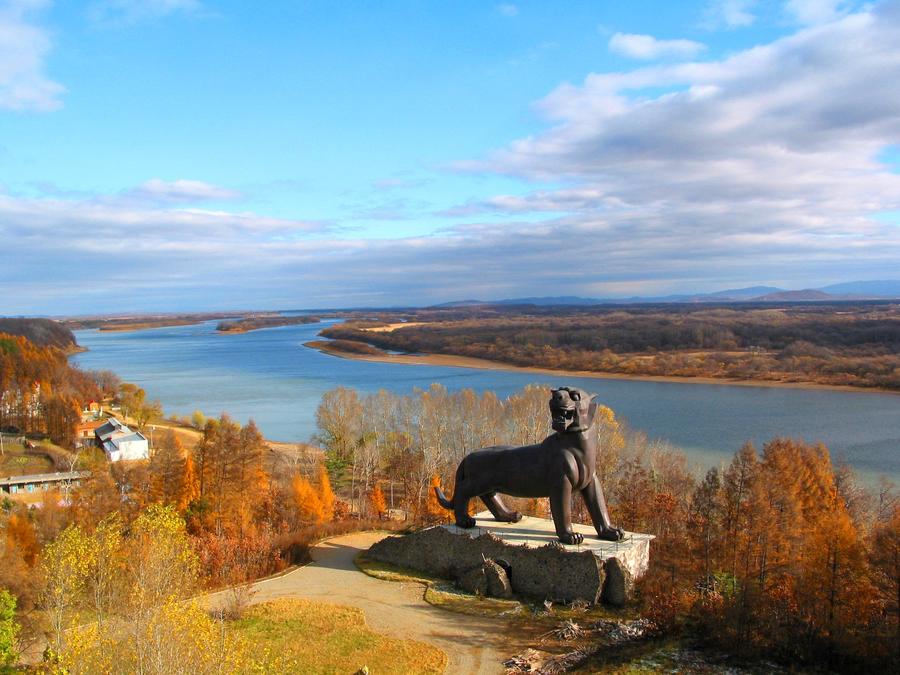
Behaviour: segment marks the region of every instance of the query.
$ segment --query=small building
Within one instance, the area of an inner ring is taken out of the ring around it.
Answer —
[[[83,407],[82,412],[82,418],[85,422],[90,419],[99,419],[102,412],[100,403],[92,400]]]
[[[145,460],[149,458],[149,444],[147,438],[137,431],[133,431],[127,426],[115,418],[110,418],[95,430],[96,442],[104,451],[111,462],[126,460]]]
[[[13,494],[32,493],[42,491],[48,491],[56,488],[78,486],[81,479],[89,475],[90,472],[78,471],[61,472],[0,477],[0,493]]]
[[[75,430],[75,447],[78,448],[96,445],[96,430],[104,424],[103,420],[95,420],[89,419],[76,425]]]

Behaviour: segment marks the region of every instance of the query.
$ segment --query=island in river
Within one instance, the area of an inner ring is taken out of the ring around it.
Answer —
[[[216,327],[217,331],[223,333],[244,333],[250,331],[262,329],[294,325],[317,323],[321,320],[318,317],[306,315],[298,316],[289,316],[278,315],[274,316],[252,316],[235,320],[225,321],[220,322]]]
[[[555,371],[586,372],[615,376],[713,380],[739,382],[809,384],[900,391],[900,304],[895,301],[829,303],[770,303],[722,305],[563,306],[488,306],[437,308],[399,312],[370,312],[365,321],[355,319],[322,330],[321,337],[367,344],[389,352],[474,358],[513,366]]]

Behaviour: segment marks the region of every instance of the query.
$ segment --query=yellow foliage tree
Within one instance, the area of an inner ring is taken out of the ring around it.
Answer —
[[[621,425],[617,419],[613,410],[601,405],[597,409],[595,426],[597,430],[599,445],[599,450],[596,461],[597,473],[601,478],[612,473],[615,467],[619,465],[624,448],[626,443]]]
[[[71,525],[60,533],[58,537],[44,548],[41,564],[44,582],[44,589],[41,595],[41,604],[47,611],[50,619],[52,634],[52,647],[58,654],[64,647],[67,621],[77,622],[77,616],[72,615],[73,610],[79,606],[83,598],[94,553],[90,539],[78,525]]]

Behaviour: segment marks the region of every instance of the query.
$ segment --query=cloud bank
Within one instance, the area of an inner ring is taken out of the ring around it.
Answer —
[[[644,66],[625,71],[590,74],[581,84],[562,84],[536,104],[548,122],[542,131],[454,167],[463,176],[499,175],[520,181],[523,190],[460,200],[440,213],[445,228],[423,236],[371,238],[315,220],[274,218],[240,209],[244,194],[199,180],[152,177],[118,194],[26,197],[0,193],[0,235],[6,254],[0,269],[0,287],[16,289],[4,299],[0,313],[115,311],[130,309],[272,308],[421,304],[471,297],[490,299],[531,295],[625,295],[707,290],[762,283],[799,287],[855,279],[896,277],[900,255],[900,175],[882,160],[900,140],[900,3],[888,2],[853,14],[832,3],[836,14],[804,14],[805,27],[784,38],[714,60]],[[410,218],[396,200],[370,218]],[[390,178],[375,186],[382,192],[414,187]]]
[[[900,12],[897,3],[887,3],[871,11],[848,15],[718,61],[647,67],[626,72],[589,75],[581,86],[562,85],[538,104],[554,125],[546,132],[516,141],[483,161],[460,163],[460,169],[508,174],[530,180],[565,181],[563,189],[508,195],[462,204],[450,213],[472,217],[480,213],[522,215],[531,212],[568,212],[567,222],[579,225],[586,237],[605,240],[594,252],[596,264],[617,270],[629,251],[646,251],[643,262],[635,255],[633,263],[652,270],[684,270],[690,259],[697,275],[725,266],[734,270],[753,261],[763,281],[782,267],[781,276],[850,276],[861,273],[859,263],[865,259],[885,273],[900,260],[900,230],[894,220],[877,217],[900,209],[900,176],[878,158],[900,138],[900,90],[895,79],[900,67]]]

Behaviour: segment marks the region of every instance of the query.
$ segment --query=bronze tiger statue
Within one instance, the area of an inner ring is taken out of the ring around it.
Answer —
[[[624,532],[611,524],[601,486],[595,470],[598,440],[594,427],[598,405],[592,401],[589,394],[577,388],[564,387],[554,390],[549,403],[553,433],[540,443],[521,447],[499,446],[485,448],[468,454],[458,465],[453,499],[448,499],[438,486],[434,489],[443,508],[454,511],[457,526],[468,529],[475,526],[476,521],[468,515],[468,504],[472,498],[479,497],[498,522],[519,522],[521,514],[509,510],[497,494],[531,498],[549,497],[554,525],[559,540],[565,544],[577,544],[583,542],[583,535],[573,531],[571,521],[571,499],[574,491],[580,492],[587,506],[599,539],[617,541],[624,537]]]

